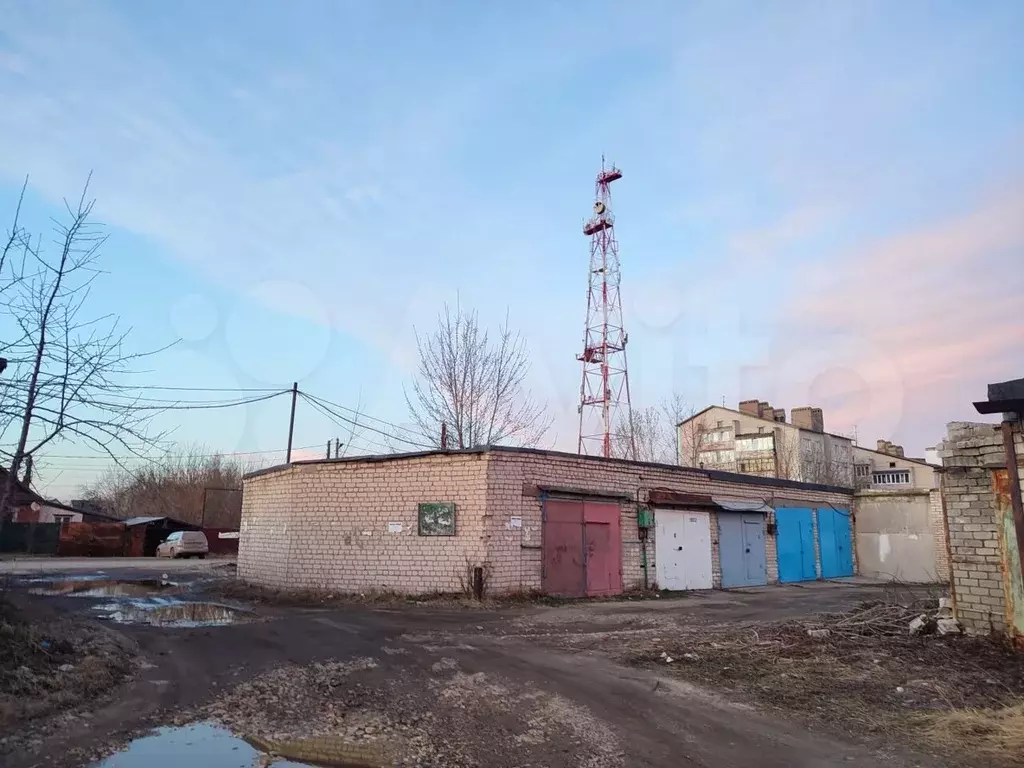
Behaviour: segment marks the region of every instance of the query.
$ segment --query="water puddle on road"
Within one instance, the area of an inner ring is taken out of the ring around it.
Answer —
[[[164,594],[173,594],[183,591],[183,587],[175,583],[157,579],[129,581],[102,579],[63,579],[48,582],[43,586],[36,587],[30,590],[33,594],[56,596],[93,597],[145,597]]]
[[[147,624],[152,626],[185,628],[198,627],[223,626],[256,620],[257,616],[253,612],[238,608],[214,603],[162,601],[153,603],[137,602],[114,603],[96,606],[96,610],[104,612],[103,618],[119,623],[132,624]]]
[[[358,750],[354,747],[338,750],[323,750],[324,740],[311,740],[271,746],[254,739],[251,743],[227,730],[208,723],[200,723],[178,728],[159,728],[154,734],[132,741],[124,751],[113,754],[94,768],[178,768],[186,763],[190,768],[258,768],[268,766],[282,768],[380,768],[380,763],[362,761],[358,756],[354,761],[347,754]],[[316,762],[294,762],[278,755],[293,755],[298,751],[300,759],[307,759],[304,752],[316,752]],[[314,745],[306,750],[298,749],[304,745]]]

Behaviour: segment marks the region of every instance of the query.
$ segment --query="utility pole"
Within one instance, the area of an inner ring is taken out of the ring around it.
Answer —
[[[296,406],[298,391],[298,387],[297,382],[293,382],[291,404],[290,418],[288,434],[286,460],[287,465],[291,463],[291,458],[295,417]]]
[[[441,426],[441,431],[440,442],[442,450],[447,450],[448,444],[447,423],[442,421]]]

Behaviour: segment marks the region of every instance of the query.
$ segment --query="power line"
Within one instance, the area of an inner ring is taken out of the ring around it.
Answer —
[[[279,391],[281,388],[218,387],[196,387],[161,385],[137,385],[104,383],[102,384],[89,385],[91,389],[112,391],[131,390],[173,391],[194,392],[240,392],[263,393]],[[3,382],[4,387],[17,387],[28,388],[25,384],[16,380]]]
[[[406,427],[378,418],[366,414],[361,411],[344,406],[326,399],[322,397],[309,395],[310,397],[314,397],[322,404],[326,406],[330,406],[355,414],[355,419],[368,419],[383,424],[396,430],[405,432],[418,438],[429,439],[429,437],[413,429]]]
[[[393,434],[389,433],[367,424],[362,424],[348,417],[341,415],[323,403],[326,403],[320,399],[304,392],[300,392],[304,399],[326,411],[328,415],[339,419],[347,424],[374,432],[392,440],[396,440],[420,448],[433,448],[433,446],[415,441]]]
[[[352,426],[351,424],[347,425],[340,421],[327,409],[311,399],[306,398],[311,406],[320,413],[325,416],[332,422],[343,427],[348,426]],[[352,437],[349,441],[349,446],[357,439],[386,452],[392,452],[391,447],[369,439],[360,435],[358,438]],[[353,435],[355,428],[362,428],[362,425],[355,424],[353,428]]]
[[[285,448],[250,451],[216,452],[205,454],[156,454],[148,456],[134,456],[118,457],[118,460],[131,460],[135,459],[144,460],[174,459],[185,458],[208,458],[253,455],[276,453],[285,453]],[[104,461],[113,461],[111,457],[105,456],[70,455],[57,454],[39,455],[39,461],[48,461],[52,459],[95,460]],[[318,444],[293,448],[293,450],[309,450],[322,447]]]
[[[290,390],[278,390],[257,397],[243,398],[236,398],[224,400],[181,400],[128,397],[123,402],[113,402],[101,400],[89,400],[79,401],[76,405],[101,408],[133,408],[137,410],[197,410],[225,408],[252,404],[273,398],[290,392]],[[141,402],[146,403],[157,403],[154,405],[136,405]],[[43,389],[44,394],[51,397],[55,397]]]

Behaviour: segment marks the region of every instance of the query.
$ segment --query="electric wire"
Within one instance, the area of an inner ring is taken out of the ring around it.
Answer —
[[[350,424],[357,424],[356,419],[364,418],[387,426],[398,432],[404,432],[422,440],[430,440],[427,436],[414,430],[369,415],[300,390],[299,394],[308,399],[314,400],[324,407],[331,411],[334,415]],[[432,448],[436,446],[403,437],[398,434],[393,434],[382,431],[366,424],[359,423],[358,426],[369,429],[392,439],[396,439],[409,444],[424,448]],[[355,419],[338,414],[333,408],[337,408],[356,414]]]

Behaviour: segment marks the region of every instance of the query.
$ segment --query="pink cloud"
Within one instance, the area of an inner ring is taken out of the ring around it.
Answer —
[[[829,428],[850,431],[856,423],[861,440],[895,437],[924,445],[940,435],[944,421],[971,416],[970,399],[983,396],[986,382],[1020,375],[1024,344],[1024,281],[1019,270],[1024,257],[1024,184],[1023,180],[978,204],[974,210],[823,259],[804,276],[799,294],[785,307],[773,356],[775,364],[789,378],[787,390],[828,402]]]

